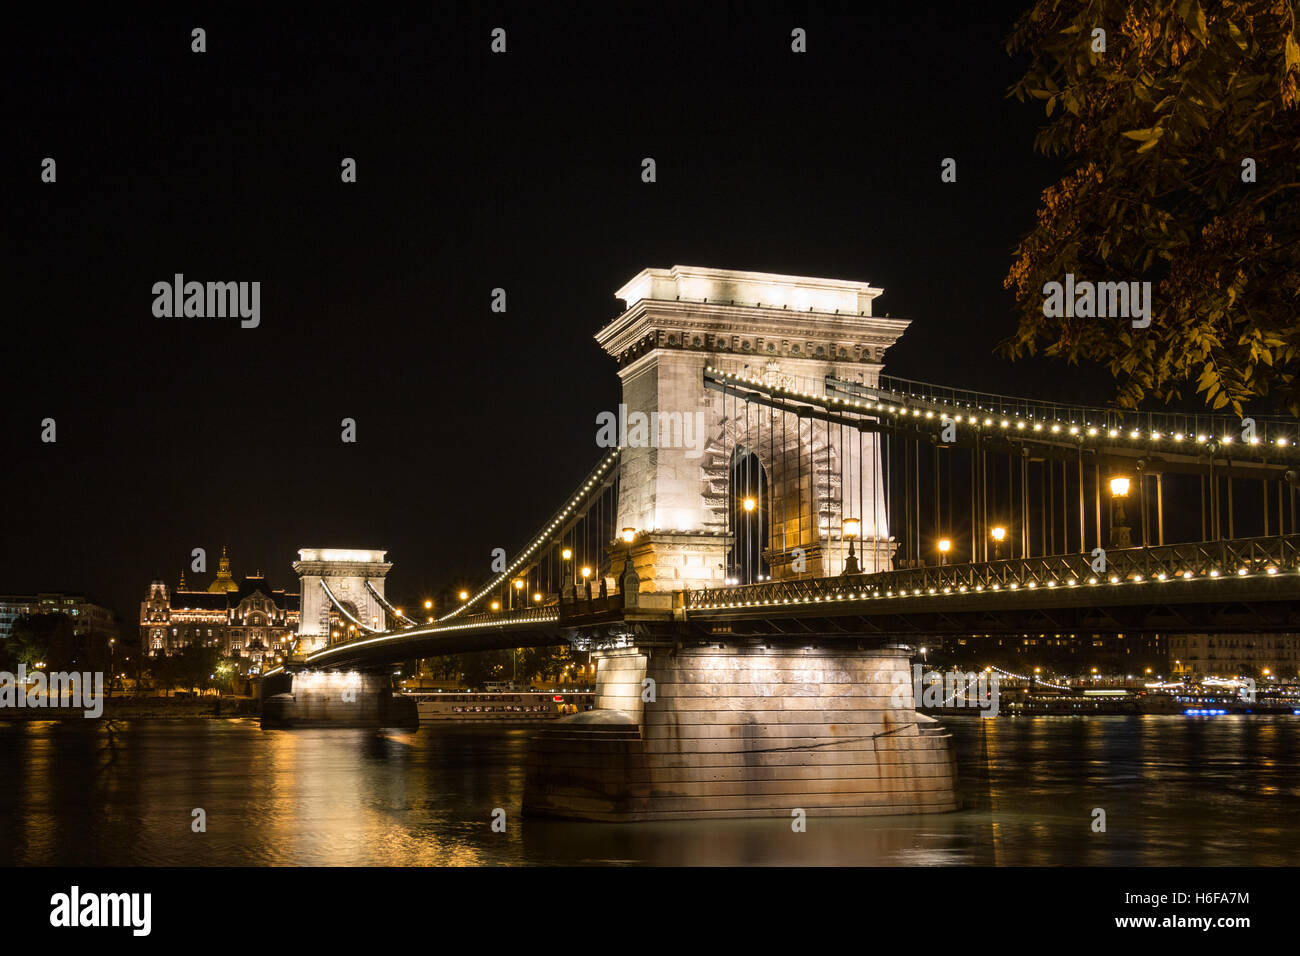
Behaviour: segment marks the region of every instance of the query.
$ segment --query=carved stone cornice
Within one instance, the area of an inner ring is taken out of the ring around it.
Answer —
[[[293,570],[301,576],[308,575],[324,577],[354,577],[366,579],[383,579],[393,565],[386,562],[299,561],[295,561],[292,565]]]
[[[654,350],[679,350],[718,355],[732,354],[745,357],[881,364],[885,352],[911,323],[907,320],[861,314],[805,312],[741,305],[653,300],[642,299],[596,334],[595,339],[623,367]]]

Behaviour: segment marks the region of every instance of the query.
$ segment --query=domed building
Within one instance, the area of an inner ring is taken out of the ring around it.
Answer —
[[[245,576],[238,583],[232,576],[227,550],[223,549],[216,577],[205,590],[189,590],[182,571],[176,589],[171,589],[160,579],[152,583],[148,596],[141,604],[140,633],[143,652],[146,656],[171,655],[193,642],[219,647],[223,656],[240,660],[243,673],[260,671],[288,653],[297,634],[300,614],[300,594],[270,587],[262,573]]]
[[[206,590],[210,593],[217,593],[234,592],[239,590],[239,585],[233,578],[230,568],[230,562],[227,552],[227,548],[223,546],[216,577]]]

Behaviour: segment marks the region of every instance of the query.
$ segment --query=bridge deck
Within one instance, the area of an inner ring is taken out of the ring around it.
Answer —
[[[316,668],[363,666],[468,651],[559,644],[639,631],[639,638],[676,641],[729,636],[777,639],[832,635],[905,639],[940,634],[1203,632],[1293,632],[1300,629],[1300,534],[1108,551],[1105,571],[1094,568],[1091,555],[1070,554],[980,563],[907,568],[872,574],[783,581],[676,593],[671,610],[622,610],[621,596],[508,612],[467,615],[454,623],[415,626],[341,642],[304,657],[300,664]]]

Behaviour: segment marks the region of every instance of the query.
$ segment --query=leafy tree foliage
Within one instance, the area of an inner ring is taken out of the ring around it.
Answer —
[[[461,679],[469,688],[480,689],[489,681],[508,680],[511,675],[511,652],[507,650],[494,650],[457,655]]]
[[[220,651],[217,647],[196,642],[186,645],[176,657],[176,666],[175,679],[186,689],[208,690],[216,681],[215,675],[221,661]]]
[[[558,681],[565,667],[573,664],[573,658],[567,646],[551,647],[553,646],[526,648],[518,650],[518,670],[520,679],[528,681],[541,680]]]
[[[171,696],[173,689],[180,678],[181,668],[179,657],[160,653],[148,657],[147,670],[148,677],[153,687],[164,692],[164,696]]]
[[[1246,402],[1266,396],[1294,414],[1300,410],[1300,110],[1300,59],[1295,8],[1285,0],[1230,0],[1204,5],[1194,0],[1039,0],[1017,23],[1007,42],[1008,52],[1029,54],[1028,72],[1010,90],[1019,100],[1040,100],[1048,119],[1034,143],[1039,152],[1069,157],[1067,174],[1043,192],[1036,227],[1022,240],[1004,284],[1015,291],[1020,317],[1018,330],[1000,349],[1012,358],[1041,351],[1076,363],[1081,357],[1103,361],[1118,381],[1117,403],[1132,408],[1144,399],[1178,400],[1190,383],[1213,409],[1229,406],[1240,415]],[[1079,280],[1153,282],[1151,327],[1137,330],[1121,319],[1044,317],[1043,286],[1069,273]],[[1096,29],[1105,30],[1105,52],[1097,52]],[[1242,179],[1251,159],[1258,181]]]
[[[75,635],[73,619],[64,614],[34,614],[20,617],[15,621],[5,648],[10,670],[23,662],[30,671],[39,662],[44,663],[48,671],[109,671],[110,651],[107,637],[101,634]]]
[[[52,632],[57,629],[71,635],[70,623],[60,615],[48,615],[46,620],[33,616],[22,616],[15,621],[5,646],[7,669],[11,669],[21,663],[31,670],[38,661],[43,661],[50,656],[51,647],[57,636]]]

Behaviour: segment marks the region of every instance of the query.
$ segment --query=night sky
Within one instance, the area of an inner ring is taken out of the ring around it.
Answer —
[[[875,310],[915,322],[886,360],[887,373],[949,384],[1102,404],[1111,396],[1104,379],[1059,365],[1007,363],[992,351],[1016,324],[1002,278],[1058,165],[1031,152],[1041,108],[1005,98],[1022,65],[1005,54],[1002,41],[1024,4],[818,5],[817,12],[758,15],[750,4],[719,5],[709,14],[650,3],[638,13],[481,10],[387,16],[360,6],[350,15],[231,16],[205,12],[150,20],[119,12],[104,24],[53,16],[12,27],[4,173],[9,306],[5,326],[2,592],[84,590],[133,622],[151,578],[175,582],[195,546],[208,548],[209,574],[188,576],[192,586],[210,581],[222,544],[230,546],[236,575],[263,569],[275,585],[297,589],[290,565],[301,546],[388,548],[390,593],[400,600],[487,576],[491,548],[520,546],[596,461],[594,414],[619,402],[616,367],[591,338],[622,307],[612,292],[642,268],[681,264],[864,280],[886,289]],[[261,327],[241,330],[238,319],[153,317],[151,286],[179,272],[194,280],[262,282]],[[792,28],[808,30],[808,54],[789,52]],[[505,27],[509,52],[491,55],[489,32]],[[958,159],[958,183],[940,183],[940,161]],[[492,288],[507,289],[508,314],[489,311]],[[356,158],[358,183],[340,183],[342,158]],[[358,443],[340,442],[341,418],[357,420]],[[206,28],[208,53],[191,53],[190,30]],[[45,156],[57,159],[57,184],[39,181]],[[641,182],[641,159],[656,159],[658,183]],[[40,442],[43,418],[57,420],[57,444]]]

